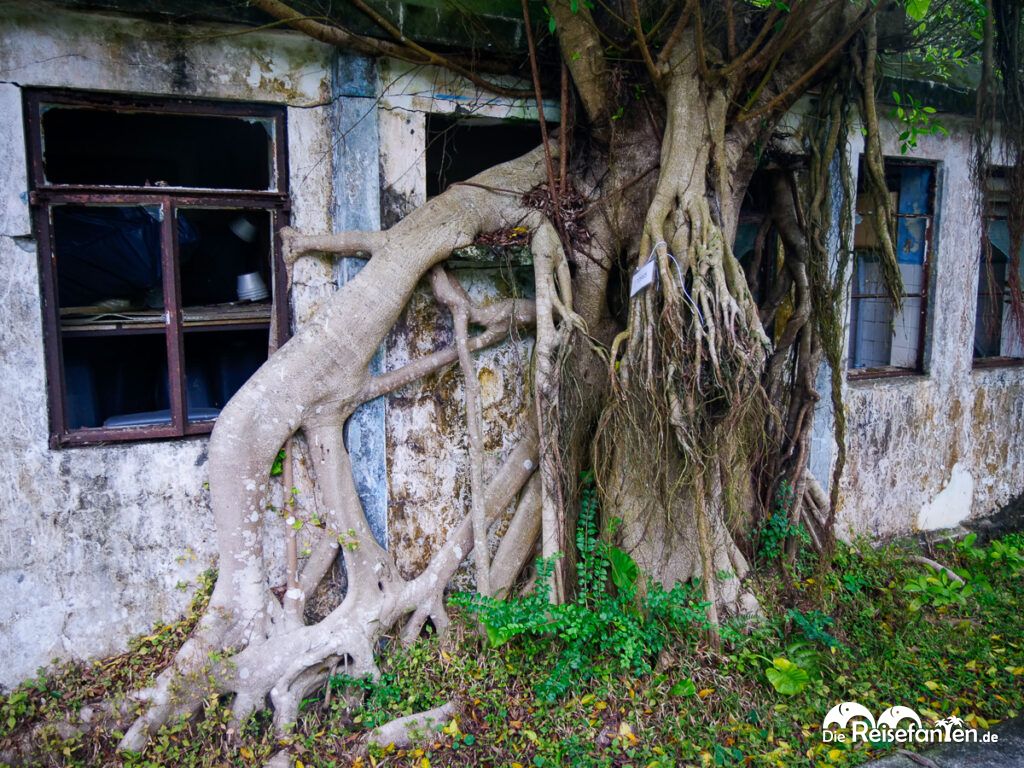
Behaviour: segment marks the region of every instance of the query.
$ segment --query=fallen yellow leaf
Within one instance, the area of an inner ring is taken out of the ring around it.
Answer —
[[[715,689],[711,688],[707,688],[700,690],[697,694],[699,698],[703,699],[713,693]]]

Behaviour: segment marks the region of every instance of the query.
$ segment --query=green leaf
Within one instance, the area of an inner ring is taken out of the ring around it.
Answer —
[[[791,696],[801,692],[806,686],[810,679],[808,673],[791,661],[783,657],[773,659],[773,666],[767,669],[765,674],[771,684],[776,691],[784,695]]]
[[[696,686],[692,679],[686,678],[676,683],[669,691],[670,695],[682,697],[695,695],[697,691]]]
[[[915,21],[922,21],[927,15],[930,4],[930,0],[907,0],[906,5],[907,15]]]
[[[608,549],[608,559],[611,566],[611,578],[616,587],[621,590],[626,590],[634,587],[639,575],[639,570],[637,564],[629,554],[617,547],[613,546]]]
[[[286,457],[285,449],[281,449],[277,454],[270,470],[270,476],[275,477],[281,475],[283,472],[283,464]]]
[[[550,16],[548,20],[548,28],[550,33],[555,33],[556,29],[556,21],[554,16]]]
[[[505,644],[515,633],[505,626],[495,626],[485,621],[483,622],[487,635],[489,645],[493,648],[499,647]]]

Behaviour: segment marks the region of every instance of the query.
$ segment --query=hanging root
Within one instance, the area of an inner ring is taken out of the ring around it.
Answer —
[[[877,44],[878,40],[876,14],[870,14],[865,31],[865,45],[862,57],[855,53],[854,60],[860,85],[860,108],[866,131],[864,155],[864,165],[866,173],[866,187],[873,202],[874,210],[871,219],[879,244],[879,256],[882,278],[892,303],[893,317],[897,316],[902,305],[903,283],[893,237],[895,214],[885,178],[884,162],[875,97],[876,89],[876,68],[878,56]]]
[[[757,613],[757,602],[739,587],[748,567],[727,526],[727,518],[738,513],[749,486],[749,468],[734,470],[724,459],[740,436],[758,441],[754,424],[762,423],[767,404],[759,382],[770,344],[761,326],[757,309],[723,227],[721,203],[726,160],[724,154],[724,98],[707,96],[690,60],[680,62],[667,89],[668,112],[659,181],[645,220],[638,265],[655,260],[659,281],[631,299],[628,332],[613,354],[612,374],[619,397],[602,420],[602,442],[609,457],[599,472],[599,483],[625,518],[623,538],[641,564],[654,565],[654,577],[667,582],[699,578],[707,603],[712,643],[716,642],[719,611]],[[663,502],[649,502],[650,487],[660,489]],[[710,167],[720,174],[708,186],[704,170]],[[734,454],[747,458],[755,452],[746,446]],[[613,476],[630,472],[644,480]],[[706,101],[706,113],[692,106]]]

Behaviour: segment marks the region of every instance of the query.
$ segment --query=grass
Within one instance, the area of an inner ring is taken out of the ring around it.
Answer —
[[[211,697],[202,717],[167,725],[142,756],[115,755],[119,724],[73,733],[58,725],[105,700],[116,701],[159,671],[193,626],[206,598],[202,592],[188,616],[135,641],[130,652],[89,665],[62,665],[0,698],[0,752],[31,746],[32,765],[257,766],[286,744],[304,766],[560,766],[853,766],[884,753],[888,747],[822,743],[819,727],[826,712],[839,701],[858,701],[876,713],[894,704],[909,706],[931,720],[955,714],[982,730],[1024,711],[1024,634],[1021,630],[1024,537],[1011,535],[985,548],[963,544],[942,549],[934,556],[967,576],[968,589],[952,587],[923,566],[909,562],[900,548],[841,547],[829,570],[801,564],[787,577],[769,566],[752,582],[769,617],[748,635],[726,626],[722,653],[710,653],[698,628],[673,632],[645,675],[624,674],[613,653],[595,653],[582,669],[564,669],[563,641],[522,635],[493,648],[475,631],[472,617],[457,612],[453,631],[443,639],[431,638],[385,655],[377,684],[336,678],[329,701],[310,700],[293,734],[284,740],[273,736],[266,715],[251,718],[238,734],[231,732],[226,704]],[[461,711],[445,730],[414,750],[377,749],[360,757],[356,751],[364,731],[393,718],[436,706],[455,698]],[[770,684],[765,671],[782,657],[805,671],[797,693],[782,695]],[[567,694],[552,703],[539,694],[554,671],[570,677]],[[351,707],[343,694],[357,689],[365,695]]]

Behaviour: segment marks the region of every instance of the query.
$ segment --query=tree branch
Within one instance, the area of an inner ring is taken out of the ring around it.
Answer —
[[[530,91],[502,86],[479,76],[452,58],[435,53],[408,38],[388,20],[360,0],[353,0],[354,4],[397,40],[399,44],[356,35],[335,24],[325,24],[305,16],[279,0],[252,0],[254,5],[270,15],[315,39],[334,46],[373,56],[383,55],[418,64],[430,64],[448,69],[482,88],[498,95],[510,98],[528,98]]]
[[[585,112],[590,121],[600,131],[605,129],[611,113],[609,85],[610,81],[607,64],[600,38],[589,10],[584,3],[580,3],[575,14],[567,0],[553,0],[549,5],[550,11],[556,22],[562,58],[568,66]]]
[[[785,110],[791,105],[792,101],[802,94],[810,81],[843,50],[847,44],[875,15],[884,3],[878,2],[868,12],[850,26],[846,32],[831,47],[826,53],[822,56],[801,75],[778,94],[752,112],[743,111],[736,117],[736,122],[744,122]]]

